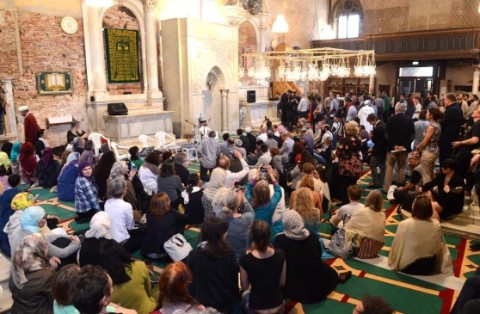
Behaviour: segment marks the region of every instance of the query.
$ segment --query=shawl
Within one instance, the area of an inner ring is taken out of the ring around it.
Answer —
[[[36,169],[37,163],[37,161],[35,157],[35,149],[32,143],[28,142],[21,144],[20,157],[19,155],[18,160],[24,171],[28,173],[34,173]]]
[[[10,153],[10,161],[13,162],[17,162],[18,158],[20,154],[21,143],[17,141],[13,144],[12,149]]]
[[[219,189],[220,188],[225,186],[226,178],[226,171],[220,168],[215,168],[212,172],[210,179],[204,191],[204,195],[209,199],[212,201],[216,194]]]
[[[1,153],[0,151],[0,165],[2,165],[4,166],[6,170],[10,169],[10,160],[7,154],[7,153],[2,151]]]
[[[39,229],[38,223],[42,220],[45,215],[45,212],[43,208],[39,206],[30,206],[24,210],[22,215],[20,219],[20,224],[22,229],[29,232],[33,233],[40,232],[40,227]]]
[[[99,211],[92,218],[90,222],[90,228],[85,234],[85,238],[94,238],[98,239],[102,238],[111,239],[110,230],[111,220],[109,214],[103,211]]]
[[[304,221],[300,214],[294,210],[287,210],[283,215],[282,219],[284,227],[284,234],[289,238],[295,240],[303,240],[307,238],[311,233],[304,227]]]
[[[350,247],[353,239],[357,235],[359,236],[356,243],[360,244],[361,240],[366,237],[375,240],[382,242],[384,241],[385,225],[386,220],[385,215],[383,211],[379,212],[374,211],[368,207],[363,207],[356,212],[347,223],[345,226],[346,237],[345,242],[345,247]]]

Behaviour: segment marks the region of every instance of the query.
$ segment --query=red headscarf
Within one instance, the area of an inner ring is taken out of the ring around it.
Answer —
[[[19,162],[23,170],[28,173],[32,174],[36,171],[37,161],[35,155],[35,148],[32,143],[28,142],[22,144],[20,151],[20,155],[18,159]]]

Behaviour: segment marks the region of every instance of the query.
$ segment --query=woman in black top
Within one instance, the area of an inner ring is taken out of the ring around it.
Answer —
[[[147,213],[147,229],[141,250],[142,255],[153,259],[166,258],[166,253],[163,247],[164,243],[172,236],[178,233],[183,233],[185,225],[187,221],[186,217],[172,210],[170,206],[170,200],[167,194],[163,192],[153,195],[150,204],[150,209]]]
[[[202,202],[203,190],[199,178],[198,174],[190,174],[187,183],[186,189],[182,192],[181,197],[182,195],[185,210],[185,214],[188,218],[188,224],[192,225],[197,224],[201,224],[204,220],[204,210]]]
[[[288,268],[287,266],[286,284],[283,289],[284,296],[295,301],[307,304],[317,303],[325,299],[335,288],[339,282],[343,282],[351,276],[351,272],[349,271],[340,275],[332,268],[323,262],[321,258],[322,254],[321,246],[316,236],[305,228],[303,219],[297,211],[293,210],[289,210],[283,215],[284,232],[277,235],[275,239],[275,247],[284,251]]]
[[[116,156],[115,158],[114,152],[110,151],[102,154],[97,164],[93,169],[92,175],[98,187],[98,197],[102,200],[106,200],[107,183],[107,179],[109,178],[113,165],[116,161]]]
[[[422,186],[422,192],[430,191],[432,192],[435,202],[432,204],[435,211],[437,212],[441,219],[446,219],[451,215],[460,213],[463,210],[465,190],[464,178],[455,172],[455,160],[451,159],[445,159],[441,165],[442,172],[431,181]],[[431,189],[436,186],[437,188],[437,192],[431,191]]]
[[[238,284],[238,266],[234,252],[229,248],[224,239],[228,229],[228,224],[219,218],[210,215],[203,224],[201,232],[202,237],[202,241],[196,249],[192,250],[189,254],[183,261],[190,269],[193,275],[193,280],[189,288],[191,294],[201,305],[212,307],[223,313],[233,313],[236,307],[240,302]]]
[[[244,292],[243,298],[243,305],[247,313],[253,311],[256,313],[282,313],[284,304],[281,287],[285,285],[286,277],[286,267],[285,256],[282,250],[273,248],[270,241],[271,232],[270,227],[267,223],[261,220],[255,220],[252,226],[250,235],[253,243],[247,254],[240,258],[240,278],[242,290],[247,290],[251,285],[250,290]]]

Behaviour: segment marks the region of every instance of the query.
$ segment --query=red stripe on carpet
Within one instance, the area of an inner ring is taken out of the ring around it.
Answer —
[[[394,204],[388,209],[386,209],[385,214],[387,218],[390,217],[390,216],[394,210],[395,212],[396,210],[399,205],[400,204]]]
[[[453,260],[452,263],[454,267],[454,275],[455,277],[459,277],[460,275],[461,268],[463,261],[465,253],[466,248],[466,244],[467,240],[464,238],[462,238],[460,244],[456,247],[458,252],[457,258],[454,262]]]
[[[284,314],[288,314],[296,305],[298,303],[294,301],[290,301],[286,303],[285,306],[284,310]]]
[[[345,294],[340,301],[342,303],[346,303],[348,301],[349,297],[349,295],[347,294]]]
[[[367,274],[366,273],[365,271],[361,271],[357,277],[363,277]]]
[[[446,289],[444,290],[439,292],[439,297],[443,299],[442,309],[441,310],[441,314],[449,314],[452,305],[454,293],[455,292],[451,289]]]

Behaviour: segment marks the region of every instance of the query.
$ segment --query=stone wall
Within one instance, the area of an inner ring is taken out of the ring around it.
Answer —
[[[78,121],[86,118],[85,104],[86,100],[86,76],[82,20],[77,18],[78,28],[76,34],[70,35],[63,32],[60,26],[62,16],[52,16],[29,12],[18,11],[18,23],[20,27],[20,42],[23,64],[23,75],[18,70],[13,73],[14,78],[13,85],[14,100],[16,108],[24,104],[28,105],[31,112],[35,115],[40,126],[45,129],[47,118],[68,115],[73,115]],[[37,89],[36,74],[45,71],[67,71],[72,74],[74,94],[48,95],[38,95]],[[50,127],[49,133],[51,145],[66,144],[66,133],[69,128],[68,124]],[[24,141],[22,119],[19,114],[19,140]],[[0,69],[6,65],[3,57],[0,61]],[[8,28],[14,27],[13,22]]]

